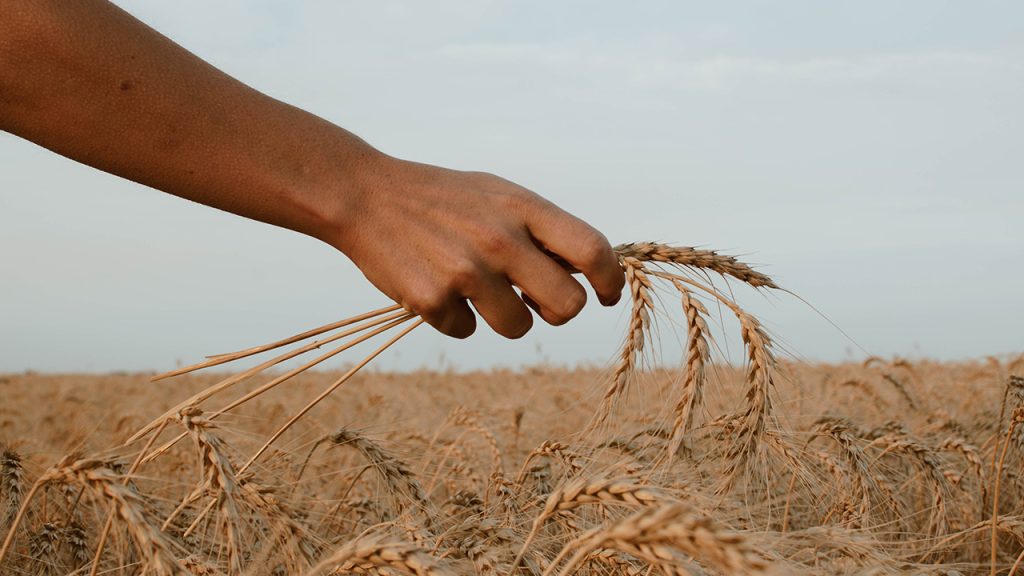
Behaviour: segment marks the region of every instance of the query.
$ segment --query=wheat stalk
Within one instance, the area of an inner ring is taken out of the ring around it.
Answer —
[[[1007,427],[993,481],[992,498],[991,539],[990,566],[990,576],[995,576],[997,568],[997,528],[999,512],[1002,472],[1011,438],[1016,427],[1024,423],[1024,406],[1018,406],[1013,412],[1009,423]]]

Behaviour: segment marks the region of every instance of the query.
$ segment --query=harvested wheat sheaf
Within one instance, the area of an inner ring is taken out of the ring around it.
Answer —
[[[871,358],[863,364],[816,365],[777,358],[772,336],[735,296],[742,285],[756,291],[779,289],[772,279],[733,258],[713,251],[637,242],[616,247],[630,296],[625,341],[609,370],[540,368],[517,372],[368,374],[361,369],[423,322],[395,305],[320,327],[271,344],[216,356],[168,375],[182,378],[145,389],[133,377],[65,379],[28,375],[5,379],[6,411],[0,415],[0,574],[213,574],[230,576],[360,574],[461,575],[762,574],[1024,574],[1024,401],[1023,356],[956,365]],[[185,374],[266,353],[277,355],[233,374],[210,376]],[[310,370],[360,345],[371,346],[363,358],[335,373]],[[677,370],[653,362],[656,352],[674,344],[666,328],[679,331],[681,364]],[[74,410],[75,418],[52,417],[45,429],[38,426],[41,408]],[[124,423],[151,420],[126,439]],[[53,462],[70,437],[76,449]],[[732,341],[743,354],[726,355]]]

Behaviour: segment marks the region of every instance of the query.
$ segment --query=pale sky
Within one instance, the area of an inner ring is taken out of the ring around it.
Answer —
[[[869,354],[954,359],[1024,351],[1024,6],[1018,2],[530,2],[180,1],[171,3],[134,0],[118,4],[218,67],[267,93],[343,125],[390,154],[445,166],[494,172],[533,189],[602,229],[613,243],[647,239],[714,248],[743,256],[826,314],[853,342],[794,297],[737,290],[739,301],[758,314],[788,351],[802,358],[836,360]],[[0,135],[0,371],[161,370],[214,353],[255,345],[387,303],[342,255],[312,239],[186,202],[72,162],[6,133]],[[374,363],[380,368],[516,366],[540,362],[603,363],[613,355],[622,335],[625,307],[607,311],[594,304],[564,328],[540,326],[520,341],[506,341],[484,330],[460,343],[423,328]]]

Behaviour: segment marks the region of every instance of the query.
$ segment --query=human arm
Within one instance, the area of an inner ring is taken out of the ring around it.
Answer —
[[[347,254],[375,286],[446,334],[464,338],[476,325],[467,298],[496,332],[512,338],[526,333],[533,320],[512,286],[518,286],[545,321],[560,325],[577,314],[585,301],[584,289],[544,251],[554,253],[584,273],[604,303],[616,301],[624,282],[614,255],[602,234],[526,189],[488,174],[449,170],[393,158],[332,123],[267,96],[222,73],[110,3],[100,0],[0,0],[0,127],[68,157],[180,197],[313,236]]]

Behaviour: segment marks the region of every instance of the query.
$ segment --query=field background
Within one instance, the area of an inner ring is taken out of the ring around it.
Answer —
[[[1024,545],[1021,433],[1005,434],[1015,407],[1024,410],[1024,384],[1011,376],[1024,373],[1024,355],[955,363],[872,359],[865,363],[827,364],[780,362],[773,407],[777,420],[763,450],[729,491],[719,492],[729,461],[730,414],[743,406],[747,379],[741,370],[725,366],[711,370],[699,421],[670,464],[663,461],[679,371],[662,369],[644,371],[613,413],[613,424],[587,431],[609,376],[608,369],[539,367],[513,371],[360,373],[287,432],[239,484],[258,485],[277,507],[263,511],[240,489],[233,520],[215,508],[209,521],[189,536],[182,533],[203,502],[194,503],[166,529],[170,544],[189,547],[193,555],[174,554],[190,573],[231,573],[235,561],[245,574],[304,573],[319,559],[356,541],[341,572],[505,574],[550,499],[579,499],[545,519],[519,570],[524,574],[559,573],[551,562],[565,546],[579,545],[578,537],[631,518],[656,502],[681,502],[690,518],[692,551],[676,540],[669,548],[675,573],[989,574],[994,454],[1003,455],[996,535],[998,573],[1006,574]],[[222,379],[226,374],[200,374],[150,384],[148,374],[54,375],[28,373],[0,376],[0,442],[7,446],[3,497],[11,502],[9,455],[19,455],[24,487],[68,454],[98,454],[125,467],[131,453],[107,450],[184,398]],[[130,483],[154,523],[211,474],[210,445],[236,468],[279,424],[339,375],[333,372],[306,373],[202,429],[217,440],[185,441],[140,468]],[[67,573],[94,553],[107,508],[71,481],[47,493],[27,514],[6,573]],[[659,548],[606,543],[580,558],[570,574],[646,574]],[[104,573],[133,573],[149,565],[131,530],[115,523],[103,561]],[[273,549],[263,544],[275,522],[292,526],[294,538]],[[374,556],[387,541],[397,552]],[[231,543],[223,534],[236,521]],[[640,499],[622,498],[640,490]]]

